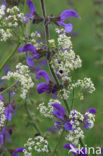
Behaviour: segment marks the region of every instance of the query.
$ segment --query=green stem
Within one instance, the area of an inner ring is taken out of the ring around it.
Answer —
[[[3,68],[13,56],[17,50],[20,44],[21,43],[18,43],[14,50],[9,54],[11,55],[8,55],[8,56],[4,61],[2,65],[0,67],[0,72]]]
[[[10,86],[1,92],[0,91],[0,95],[6,92],[12,88],[16,83],[17,82],[14,83]]]
[[[64,135],[64,130],[63,130],[59,139],[57,145],[56,145],[54,150],[52,156],[56,156],[55,155],[57,148],[59,145],[62,139],[63,133]]]
[[[25,22],[26,21],[23,21],[22,28],[22,35],[21,35],[23,39],[24,34]],[[24,16],[26,12],[26,0],[24,2]]]
[[[33,121],[32,120],[32,117],[28,109],[26,99],[24,104],[26,112],[29,118],[29,120]],[[42,134],[37,125],[35,125],[37,124],[33,122],[32,124],[35,129],[38,133],[40,133],[41,136]]]
[[[74,107],[74,87],[73,90],[72,101],[71,109],[75,108]]]

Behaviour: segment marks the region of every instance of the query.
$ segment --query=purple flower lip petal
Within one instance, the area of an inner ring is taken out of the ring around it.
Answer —
[[[56,109],[53,110],[53,114],[55,117],[60,119],[63,120],[65,115],[65,111],[63,107],[59,104],[57,103],[53,103],[52,106]]]
[[[33,67],[34,66],[33,57],[28,57],[26,58],[27,64],[31,67]]]
[[[32,1],[31,0],[27,0],[27,4],[30,9],[30,12],[32,16],[33,16],[33,15],[36,10],[34,5]]]
[[[43,82],[44,83],[38,84],[37,88],[37,92],[40,94],[42,94],[44,92],[49,93],[49,91],[48,84],[47,84]]]
[[[23,153],[24,148],[20,147],[22,148],[17,148],[13,153],[12,152],[13,156],[20,156],[15,153]]]
[[[27,0],[27,4],[30,10],[30,14],[26,14],[25,16],[26,18],[25,23],[29,22],[28,21],[28,17],[29,18],[33,20],[35,11],[36,11],[35,7],[32,1],[31,0]]]
[[[29,51],[33,53],[33,54],[37,54],[36,47],[35,49],[34,45],[30,44],[27,44],[22,47],[19,47],[18,50],[18,52],[24,52]]]
[[[73,9],[70,9],[63,11],[60,16],[60,20],[63,21],[69,17],[72,17],[79,18],[79,17],[78,13],[74,10]]]
[[[40,80],[41,77],[43,77],[46,81],[48,84],[50,82],[50,78],[47,72],[43,70],[41,70],[37,73],[36,78],[36,79]]]
[[[68,9],[70,10],[66,10],[61,13],[60,18],[57,23],[61,26],[64,26],[65,28],[66,33],[70,33],[72,31],[73,27],[71,23],[65,24],[67,23],[62,22],[65,20],[70,17],[72,17],[79,18],[79,17],[78,13],[74,10],[72,9]]]
[[[91,113],[92,114],[96,114],[97,112],[95,108],[90,108],[87,112]]]
[[[66,121],[64,125],[65,130],[68,131],[74,131],[72,124],[70,122]]]

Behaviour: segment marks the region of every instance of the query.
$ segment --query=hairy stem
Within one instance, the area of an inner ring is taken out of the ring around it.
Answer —
[[[48,24],[46,22],[46,17],[47,19],[46,14],[45,4],[44,0],[40,0],[41,2],[42,11],[44,19],[44,23],[45,31],[45,35],[47,43],[48,43],[49,35],[49,31]]]

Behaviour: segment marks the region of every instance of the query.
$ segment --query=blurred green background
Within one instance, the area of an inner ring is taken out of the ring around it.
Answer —
[[[103,50],[100,50],[103,45],[103,40],[102,36],[103,26],[99,27],[96,26],[97,23],[102,21],[103,19],[103,14],[102,17],[98,16],[95,14],[95,10],[103,10],[103,5],[95,5],[92,0],[73,0],[75,1],[69,0],[45,0],[47,10],[47,14],[49,15],[53,13],[54,15],[59,16],[62,11],[70,8],[75,9],[78,13],[80,17],[80,19],[72,19],[74,27],[73,31],[77,31],[77,36],[72,38],[73,45],[75,53],[80,55],[81,58],[83,62],[83,64],[82,68],[81,68],[75,72],[74,77],[76,79],[80,79],[84,77],[91,77],[95,85],[96,89],[95,93],[91,95],[86,96],[85,100],[82,101],[76,100],[74,102],[77,109],[84,113],[85,111],[91,107],[95,107],[97,109],[96,122],[94,128],[85,132],[85,144],[86,144],[91,147],[92,146],[103,146],[103,60]],[[12,121],[8,124],[15,123],[16,127],[14,132],[12,136],[13,144],[10,144],[10,147],[22,147],[28,138],[34,136],[35,132],[34,128],[33,127],[29,125],[28,127],[27,122],[26,112],[24,106],[24,101],[21,101],[23,100],[17,98],[16,104],[17,104],[19,108],[16,115],[15,116],[14,115]],[[38,118],[38,112],[36,108],[40,102],[44,101],[44,99],[48,100],[48,98],[50,98],[45,95],[38,95],[37,96],[36,89],[30,92],[31,101],[27,98],[27,104],[28,104],[33,115],[33,117],[40,126],[40,127],[44,132],[48,130],[51,125],[52,127],[52,123],[53,122],[48,119],[46,119],[41,116],[41,118]],[[8,52],[7,47],[10,51],[13,48],[11,43],[6,44],[2,44],[2,46],[0,42],[0,63],[1,65]],[[58,139],[58,138],[57,134],[50,134],[49,132],[50,137],[49,138],[49,142],[53,149],[57,143]],[[66,143],[66,142],[63,137],[60,143],[57,152],[57,156],[62,156],[66,155],[65,150],[61,149],[64,143]],[[9,63],[12,70],[18,61],[19,60],[21,60],[21,56],[17,54],[17,58],[14,57]],[[33,0],[34,3],[36,7],[37,12],[41,15],[41,8],[39,0]],[[55,33],[54,29],[55,27],[54,25],[50,25],[51,38],[55,38]],[[41,23],[40,26],[36,25],[32,25],[32,30],[40,29],[41,32],[43,32],[43,27]],[[35,153],[34,156],[38,155],[42,156],[42,154],[39,154]],[[8,100],[7,98],[6,96],[6,100]],[[74,3],[69,3],[72,2]],[[35,111],[35,116],[34,114]]]

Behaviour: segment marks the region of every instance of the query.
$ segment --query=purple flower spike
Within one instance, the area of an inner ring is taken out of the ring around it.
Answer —
[[[36,10],[34,5],[32,1],[31,0],[27,0],[27,4],[30,10],[30,14],[28,14],[25,16],[31,19],[33,19],[35,11]],[[27,20],[26,21],[27,23]]]
[[[90,108],[87,112],[91,113],[92,114],[96,114],[97,112],[95,108]]]
[[[24,148],[18,148],[12,153],[13,155],[14,156],[20,156],[16,153],[23,153]]]
[[[70,122],[66,121],[64,125],[65,130],[68,131],[73,131],[74,130],[72,124]]]
[[[67,23],[62,22],[65,20],[69,17],[72,17],[79,18],[79,17],[78,13],[74,10],[72,9],[68,9],[70,10],[66,10],[62,12],[60,16],[60,21],[59,19],[58,23],[60,26],[64,26],[65,28],[66,33],[70,33],[71,32],[73,27],[71,23],[65,24]]]
[[[53,110],[53,114],[55,117],[60,119],[63,120],[65,115],[65,110],[61,105],[57,103],[53,103],[52,106],[56,109]]]

